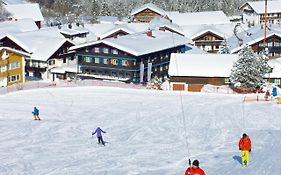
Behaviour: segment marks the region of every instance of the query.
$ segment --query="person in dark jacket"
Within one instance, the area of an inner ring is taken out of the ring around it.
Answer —
[[[105,143],[102,136],[102,133],[107,133],[104,131],[99,127],[93,132],[92,131],[92,135],[95,135],[95,133],[98,139],[98,143],[100,144],[101,142],[105,147]]]
[[[33,116],[35,120],[40,120],[39,113],[39,109],[35,107],[34,108],[34,109],[32,113],[33,113]]]

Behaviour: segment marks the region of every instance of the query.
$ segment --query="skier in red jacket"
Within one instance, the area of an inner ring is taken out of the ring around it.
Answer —
[[[243,151],[242,152],[241,156],[242,162],[242,166],[248,166],[249,164],[250,159],[249,154],[250,151],[251,153],[251,141],[249,136],[245,133],[242,136],[242,137],[239,142],[239,150]]]
[[[198,160],[194,160],[191,167],[187,168],[186,172],[185,170],[185,175],[205,175],[205,173],[199,166],[199,162]]]

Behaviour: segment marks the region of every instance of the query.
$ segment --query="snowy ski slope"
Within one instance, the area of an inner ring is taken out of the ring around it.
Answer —
[[[99,87],[77,87],[75,88],[50,88],[15,92],[0,96],[0,175],[7,175],[139,175],[183,175],[187,165],[187,158],[198,159],[207,175],[281,175],[281,106],[274,101],[264,102],[250,102],[242,103],[243,95],[229,95],[177,92],[126,89]],[[240,162],[240,154],[237,144],[243,131],[247,132],[252,140],[251,162],[249,168],[241,168]],[[104,139],[109,142],[105,147],[98,145],[96,138],[91,136],[91,132],[98,126],[105,130]],[[39,107],[42,121],[33,121],[31,112],[34,106]],[[183,109],[181,105],[180,96],[183,101]]]

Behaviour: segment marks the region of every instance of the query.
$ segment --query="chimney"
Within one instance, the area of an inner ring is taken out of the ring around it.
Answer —
[[[68,28],[71,29],[72,29],[72,24],[68,24]]]
[[[97,37],[97,41],[101,40],[100,37]]]
[[[153,37],[152,32],[152,31],[153,30],[149,29],[145,32],[148,37]]]

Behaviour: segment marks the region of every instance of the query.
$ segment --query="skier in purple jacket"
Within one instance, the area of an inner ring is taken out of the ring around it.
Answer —
[[[94,135],[95,133],[98,139],[98,143],[100,144],[101,142],[105,147],[105,143],[102,137],[102,133],[107,133],[104,131],[99,127],[91,134]]]

